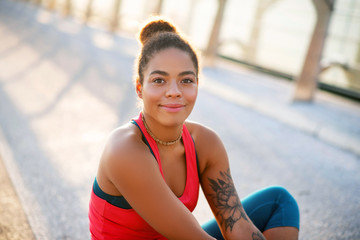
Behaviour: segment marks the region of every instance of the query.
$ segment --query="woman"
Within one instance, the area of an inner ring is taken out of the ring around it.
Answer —
[[[280,187],[271,187],[252,194],[241,202],[236,192],[230,172],[227,154],[219,137],[211,130],[197,123],[186,121],[192,110],[197,97],[199,68],[197,55],[188,42],[179,35],[173,25],[166,21],[160,19],[151,21],[141,30],[140,39],[142,46],[137,65],[136,91],[143,104],[142,111],[138,118],[117,129],[111,134],[102,156],[91,196],[89,214],[91,235],[93,239],[249,239],[298,239],[299,214],[296,202],[286,190]],[[191,212],[195,208],[198,198],[200,185],[216,218],[201,228]]]

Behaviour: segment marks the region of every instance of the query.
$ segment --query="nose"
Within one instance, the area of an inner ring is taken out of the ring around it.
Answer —
[[[167,90],[166,95],[168,97],[180,97],[182,94],[178,85],[177,81],[171,81]]]

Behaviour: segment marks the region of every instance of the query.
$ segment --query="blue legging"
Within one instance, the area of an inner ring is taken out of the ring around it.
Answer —
[[[271,186],[258,191],[248,196],[241,200],[243,206],[245,211],[251,220],[260,231],[263,232],[268,229],[278,227],[282,227],[287,226],[299,228],[299,211],[297,203],[287,190],[282,187],[276,186]],[[203,228],[208,234],[217,239],[223,239],[221,232],[215,219],[213,219],[203,225]]]

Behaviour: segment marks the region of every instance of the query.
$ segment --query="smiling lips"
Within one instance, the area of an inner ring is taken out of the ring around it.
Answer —
[[[165,110],[165,111],[172,112],[177,112],[181,110],[186,106],[182,104],[163,104],[159,106]]]

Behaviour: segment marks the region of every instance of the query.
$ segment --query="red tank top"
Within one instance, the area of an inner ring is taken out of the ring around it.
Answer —
[[[89,205],[89,215],[91,238],[95,240],[110,239],[167,239],[159,234],[132,209],[126,209],[118,207],[110,203],[96,194],[93,187]],[[193,140],[184,123],[182,135],[182,138],[185,150],[186,164],[186,176],[187,176],[185,188],[183,193],[179,200],[192,212],[196,206],[198,199],[199,183],[196,154]],[[155,141],[150,137],[145,128],[141,119],[141,114],[134,122],[139,128],[146,140],[149,147],[158,163],[161,174],[164,177],[161,164],[159,151]]]

